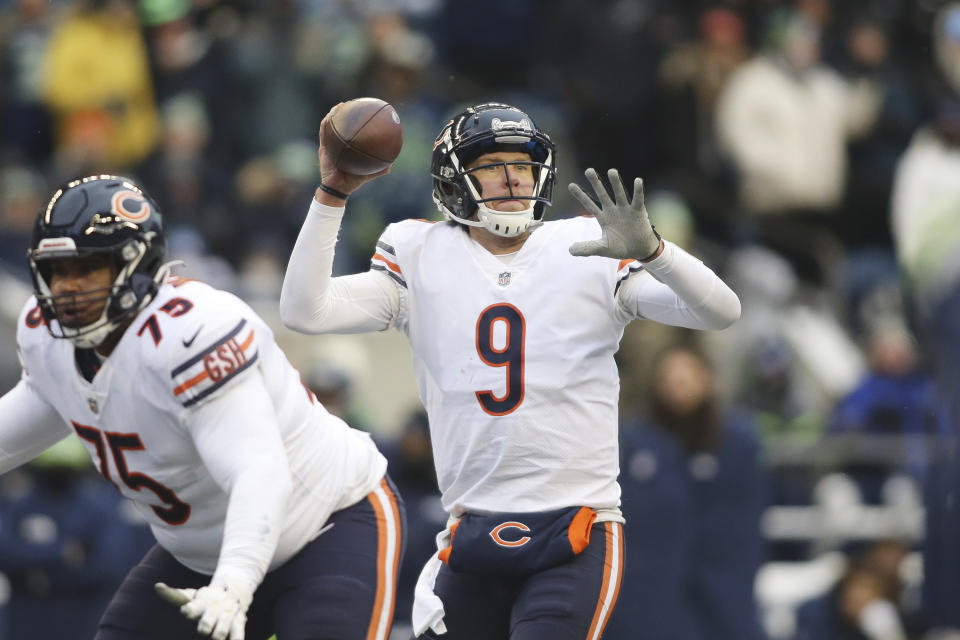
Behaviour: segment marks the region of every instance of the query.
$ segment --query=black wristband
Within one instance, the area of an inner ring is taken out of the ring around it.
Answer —
[[[656,231],[655,226],[651,224],[651,228],[654,234],[658,241],[658,246],[656,250],[649,256],[645,258],[640,259],[641,262],[647,262],[655,258],[653,258],[660,250],[660,246],[663,241],[661,235]]]
[[[319,185],[319,189],[335,197],[345,200],[349,197],[349,194],[344,193],[338,190],[324,184],[323,185],[322,180]]]

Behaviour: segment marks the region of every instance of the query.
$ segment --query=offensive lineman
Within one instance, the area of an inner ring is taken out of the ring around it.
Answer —
[[[373,176],[353,176],[337,170],[321,146],[319,153],[321,180],[289,262],[281,297],[281,317],[289,328],[308,333],[373,331],[396,327],[409,337],[420,396],[428,413],[438,481],[450,522],[438,538],[438,552],[420,574],[413,614],[414,632],[427,638],[536,640],[599,639],[615,603],[623,563],[617,445],[619,381],[614,358],[625,324],[638,317],[699,329],[723,329],[740,317],[739,299],[708,267],[654,232],[643,206],[642,182],[637,178],[631,202],[615,170],[609,171],[613,200],[591,168],[585,174],[599,197],[599,205],[572,183],[570,192],[595,216],[541,223],[555,183],[555,146],[526,113],[502,103],[475,105],[454,117],[441,131],[432,153],[433,198],[448,222],[405,221],[389,225],[378,241],[369,272],[331,279],[334,246],[348,195]]]
[[[392,620],[397,565],[403,549],[404,508],[385,473],[387,463],[368,437],[327,412],[304,386],[262,320],[238,298],[198,282],[170,277],[160,213],[151,198],[126,178],[101,175],[76,180],[59,189],[38,217],[29,256],[36,294],[25,306],[19,318],[17,339],[23,370],[21,381],[0,399],[0,474],[24,463],[72,432],[79,436],[102,475],[132,501],[148,521],[158,542],[128,575],[102,617],[96,640],[163,640],[209,636],[221,640],[264,640],[274,632],[286,640],[388,638]]]

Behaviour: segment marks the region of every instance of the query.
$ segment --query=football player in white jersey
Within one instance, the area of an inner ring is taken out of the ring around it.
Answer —
[[[275,633],[286,640],[323,638],[387,640],[391,628],[397,568],[403,549],[404,508],[385,473],[387,464],[368,436],[328,413],[303,385],[263,321],[240,299],[199,282],[170,277],[160,212],[151,198],[126,178],[101,175],[76,180],[59,188],[37,218],[29,259],[36,292],[20,314],[17,339],[23,370],[19,384],[0,398],[0,473],[11,470],[73,432],[81,439],[102,475],[135,504],[150,525],[158,542],[126,578],[101,619],[97,640],[164,640],[199,637],[263,640]]]
[[[405,221],[389,225],[377,243],[370,272],[331,278],[333,252],[347,196],[371,177],[341,173],[320,147],[321,181],[290,259],[281,296],[281,317],[288,327],[308,333],[377,331],[394,327],[408,335],[421,399],[428,413],[439,486],[451,521],[438,538],[438,553],[422,571],[413,611],[414,633],[430,638],[540,640],[599,638],[616,600],[623,560],[618,469],[618,375],[614,359],[625,325],[637,317],[697,329],[724,329],[740,316],[739,298],[706,265],[656,234],[647,217],[640,179],[628,197],[615,169],[609,172],[612,197],[591,168],[586,173],[597,200],[572,184],[570,190],[592,216],[543,223],[556,178],[554,144],[523,110],[492,102],[469,108],[449,121],[436,140],[432,156],[433,198],[448,222]]]

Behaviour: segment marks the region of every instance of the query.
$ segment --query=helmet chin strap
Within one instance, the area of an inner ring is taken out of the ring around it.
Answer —
[[[473,179],[469,179],[465,181],[474,200],[477,204],[477,218],[480,224],[474,224],[470,226],[482,226],[495,235],[507,238],[512,238],[523,234],[533,225],[536,200],[529,200],[529,205],[526,209],[519,211],[498,211],[487,206],[487,202],[483,202],[481,194]],[[506,196],[502,200],[514,199]]]
[[[534,212],[535,202],[531,201],[530,206],[523,210],[519,211],[504,212],[495,210],[488,207],[483,203],[478,204],[477,216],[480,224],[493,234],[503,237],[512,238],[521,235],[533,226],[541,223],[534,221]]]
[[[86,326],[75,329],[64,327],[61,323],[61,330],[63,334],[77,349],[89,349],[96,348],[112,333],[126,322],[131,319],[153,299],[153,295],[144,295],[135,311],[130,312],[115,320],[109,320],[109,310],[113,296],[111,295],[106,301],[102,312],[99,318]],[[167,278],[170,272],[170,267],[182,261],[172,261],[162,264],[153,278],[154,282],[158,288]],[[114,287],[123,280],[127,280],[125,276],[127,271],[132,271],[137,263],[133,263],[120,272],[114,282]],[[134,295],[129,289],[120,296]],[[139,259],[144,255],[142,251]],[[46,289],[46,283],[42,284]]]
[[[65,336],[76,348],[83,349],[91,349],[100,345],[112,331],[116,329],[113,323],[104,321],[103,315],[96,322],[79,329],[70,329],[66,327],[60,327]],[[101,322],[105,322],[94,329],[88,328],[96,325]],[[78,335],[70,335],[70,331],[77,331]],[[103,313],[106,314],[106,308]]]

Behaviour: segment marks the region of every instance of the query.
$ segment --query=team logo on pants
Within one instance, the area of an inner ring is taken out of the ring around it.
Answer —
[[[497,544],[504,547],[518,547],[526,544],[532,539],[528,536],[523,536],[513,540],[506,540],[500,535],[508,529],[517,529],[523,532],[528,532],[531,530],[526,525],[520,522],[512,521],[508,521],[500,524],[490,531],[489,535],[493,540]]]

